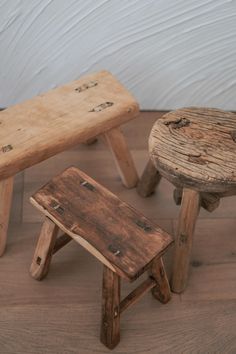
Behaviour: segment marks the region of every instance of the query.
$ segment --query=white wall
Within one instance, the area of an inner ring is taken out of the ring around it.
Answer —
[[[105,69],[111,70],[134,94],[140,102],[143,109],[167,109],[190,105],[201,105],[236,110],[236,0],[230,0],[26,0],[0,0],[0,106],[7,106],[18,102],[89,72]]]

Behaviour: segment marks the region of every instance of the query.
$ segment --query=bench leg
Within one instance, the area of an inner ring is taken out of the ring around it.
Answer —
[[[151,272],[151,276],[156,280],[157,284],[152,290],[152,292],[153,296],[161,302],[165,304],[166,303],[171,299],[171,293],[168,279],[165,270],[162,258],[158,258],[160,259],[155,259],[152,263]]]
[[[119,309],[120,299],[120,277],[115,273],[104,265],[103,278],[102,301],[102,310],[101,333],[101,341],[104,345],[110,349],[112,349],[119,343],[120,339],[120,313]]]
[[[84,144],[90,146],[88,145],[93,145],[94,144],[98,141],[97,137],[93,137],[95,138],[91,138],[87,140],[86,140]]]
[[[137,191],[139,195],[143,197],[147,197],[154,193],[156,187],[160,181],[161,180],[161,176],[160,174],[155,167],[150,159],[149,160],[145,168],[137,187]]]
[[[200,197],[199,192],[190,189],[184,188],[183,193],[177,231],[177,236],[175,242],[175,250],[173,266],[173,270],[171,287],[173,292],[180,293],[184,290],[187,284],[189,265],[191,254],[192,243],[194,230],[196,221],[198,216],[200,205]]]
[[[114,158],[120,175],[123,183],[127,188],[132,188],[136,186],[138,182],[138,176],[132,157],[123,134],[119,128],[111,130],[104,134],[107,143],[112,153]]]
[[[38,280],[42,280],[48,273],[52,257],[58,231],[58,226],[53,223],[50,219],[46,218],[42,226],[39,238],[33,258],[30,270],[31,275],[34,279]]]
[[[9,221],[10,211],[12,198],[14,178],[10,176],[10,178],[0,181],[0,256],[2,256],[5,250],[7,237],[7,233]]]

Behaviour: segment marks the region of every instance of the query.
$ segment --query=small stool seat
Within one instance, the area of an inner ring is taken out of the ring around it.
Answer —
[[[0,220],[2,226],[0,230],[0,257],[3,253],[6,243],[8,222],[10,210],[13,185],[13,176],[17,173],[42,161],[81,143],[89,143],[95,140],[97,136],[102,135],[112,153],[121,178],[124,185],[129,188],[135,187],[138,181],[138,177],[136,169],[120,126],[136,117],[139,112],[139,106],[133,97],[112,74],[106,71],[102,71],[97,73],[85,76],[79,79],[49,91],[31,99],[8,108],[0,112],[0,194]]]
[[[185,185],[204,192],[224,192],[228,190],[236,189],[236,114],[216,109],[198,108],[194,108],[181,109],[168,113],[156,121],[152,129],[149,140],[149,147],[150,157],[153,163],[161,174],[176,185]]]
[[[219,206],[220,198],[236,194],[236,114],[216,109],[190,107],[177,110],[166,114],[156,121],[152,129],[149,139],[149,153],[150,159],[145,169],[138,187],[138,193],[144,197],[149,196],[155,189],[162,175],[175,185],[174,198],[177,205],[181,204],[181,208],[177,230],[173,268],[172,282],[171,286],[174,292],[181,293],[185,288],[187,284],[188,272],[191,253],[193,234],[200,207],[204,208],[210,212],[214,211]]]
[[[118,198],[113,194],[77,168],[71,167],[58,176],[54,178],[31,197],[31,203],[44,214],[46,219],[43,225],[31,267],[31,275],[36,279],[41,280],[48,272],[52,255],[72,239],[82,246],[104,264],[103,295],[103,314],[101,338],[103,343],[112,349],[119,341],[119,314],[132,304],[137,301],[142,294],[153,288],[153,295],[164,303],[170,300],[170,290],[161,257],[166,251],[172,242],[171,236],[133,208]],[[150,271],[151,276],[120,303],[119,281],[120,277],[133,282],[146,270]],[[63,230],[65,234],[57,238],[58,229]]]

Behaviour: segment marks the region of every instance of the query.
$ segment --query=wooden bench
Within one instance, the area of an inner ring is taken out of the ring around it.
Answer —
[[[104,264],[103,285],[101,340],[108,348],[114,348],[120,340],[120,314],[131,305],[139,300],[141,296],[151,289],[154,296],[164,304],[170,300],[170,291],[168,282],[161,257],[172,242],[172,238],[155,224],[82,172],[75,167],[71,167],[55,178],[34,194],[31,200],[32,204],[46,216],[43,224],[30,271],[33,278],[40,280],[47,275],[53,254],[73,239],[86,249]],[[132,282],[148,269],[150,276],[124,299],[120,302],[120,277]],[[66,233],[57,238],[59,229]]]
[[[119,170],[122,180],[126,187],[131,188],[137,184],[138,178],[134,164],[123,135],[119,128],[120,125],[136,117],[139,111],[138,104],[129,92],[109,72],[103,71],[96,74],[90,75],[75,81],[0,112],[0,222],[1,226],[0,233],[0,255],[4,253],[13,186],[13,176],[17,173],[54,155],[72,147],[77,144],[89,141],[102,134],[112,152]]]
[[[171,286],[173,291],[177,293],[183,292],[187,285],[193,240],[193,234],[199,211],[201,206],[210,212],[214,211],[219,205],[221,198],[229,196],[236,195],[236,114],[216,109],[191,107],[180,109],[167,113],[157,120],[152,129],[149,140],[149,149],[150,159],[145,169],[137,190],[141,196],[147,196],[151,194],[160,180],[161,176],[165,177],[175,186],[174,197],[176,204],[181,204],[176,237]]]

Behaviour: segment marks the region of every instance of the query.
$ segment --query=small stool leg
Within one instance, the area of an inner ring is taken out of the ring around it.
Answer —
[[[0,256],[2,256],[5,250],[7,237],[7,232],[8,228],[9,220],[11,205],[13,190],[14,177],[11,177],[10,178],[0,181]]]
[[[173,197],[176,204],[177,205],[181,205],[183,190],[182,188],[175,188],[173,192]]]
[[[103,278],[102,301],[102,310],[101,333],[101,342],[110,349],[112,349],[119,343],[120,339],[120,313],[119,309],[120,299],[120,277],[110,269],[104,265]]]
[[[31,266],[30,271],[32,277],[37,280],[42,280],[48,273],[52,257],[53,251],[56,241],[58,230],[58,226],[53,223],[50,219],[46,218],[42,226],[39,238]]]
[[[127,145],[125,138],[123,134],[119,128],[116,128],[111,130],[104,134],[105,135],[105,139],[112,153],[114,158],[120,175],[123,183],[127,188],[132,188],[136,186],[138,182],[138,176],[132,157]]]
[[[162,258],[158,258],[160,259],[155,259],[152,263],[151,272],[151,276],[156,280],[157,284],[152,290],[152,292],[153,296],[161,302],[165,304],[166,303],[171,299],[171,295],[170,288],[167,276],[165,270]]]
[[[138,194],[143,197],[147,197],[154,193],[156,187],[160,181],[161,180],[161,176],[160,174],[155,167],[150,159],[149,160],[145,168],[141,178],[138,184],[137,189]]]
[[[171,285],[173,292],[180,293],[185,289],[187,282],[189,265],[191,254],[193,236],[195,225],[199,211],[200,205],[200,197],[199,192],[190,189],[184,188],[183,193],[177,231],[177,237],[175,241],[175,250],[173,266],[173,270],[172,281]]]

